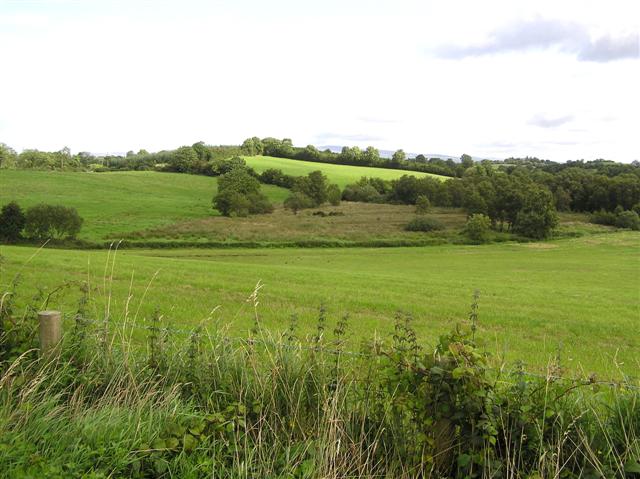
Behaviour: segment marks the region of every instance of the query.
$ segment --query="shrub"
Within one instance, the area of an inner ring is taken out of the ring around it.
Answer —
[[[341,192],[337,184],[330,184],[327,189],[327,199],[330,204],[334,206],[338,206],[341,201]]]
[[[15,202],[11,202],[4,206],[3,205],[0,215],[0,240],[11,242],[18,240],[26,223],[26,218],[20,206]]]
[[[252,176],[251,172],[242,167],[236,167],[219,177],[218,182],[218,193],[213,200],[214,207],[224,216],[239,216],[243,217],[252,214],[269,213],[273,211],[273,207],[266,196],[260,192],[260,184],[256,178]]]
[[[354,184],[346,186],[342,194],[342,199],[346,201],[377,203],[382,201],[383,197],[376,189],[374,186],[368,184],[364,185]]]
[[[309,173],[307,176],[298,178],[293,188],[293,190],[304,194],[313,201],[313,206],[320,206],[328,200],[328,196],[327,189],[328,189],[327,178],[320,170]]]
[[[27,209],[25,229],[26,235],[30,238],[40,240],[50,238],[55,238],[59,239],[65,237],[74,238],[80,231],[83,221],[75,208],[53,205],[40,204]]]
[[[590,220],[591,223],[610,226],[616,226],[616,213],[610,212],[603,210],[599,211],[595,212],[591,215]]]
[[[214,200],[215,207],[222,215],[232,217],[243,217],[248,216],[250,208],[250,201],[247,195],[228,189],[230,190],[225,190],[217,194]]]
[[[419,195],[416,200],[416,214],[425,214],[429,211],[431,207],[431,203],[426,195]]]
[[[434,218],[430,217],[417,217],[412,220],[405,226],[405,230],[410,231],[428,232],[433,231],[440,230],[444,229],[444,225],[438,220]]]
[[[284,173],[279,169],[272,169],[274,168],[263,171],[259,176],[259,181],[266,184],[270,184],[290,189],[295,185],[296,179],[294,176],[288,175]]]
[[[291,210],[295,215],[300,210],[313,207],[315,203],[308,196],[303,193],[299,192],[293,192],[284,202],[284,208]]]
[[[273,212],[274,208],[270,201],[264,194],[260,192],[255,192],[257,193],[252,193],[246,196],[249,202],[249,214],[267,214]]]
[[[480,242],[485,242],[489,240],[490,234],[491,222],[489,218],[482,214],[473,214],[468,220],[464,229],[464,234],[473,241]]]
[[[640,230],[640,218],[638,214],[634,211],[623,211],[617,215],[615,225],[620,228],[626,228],[634,230]]]

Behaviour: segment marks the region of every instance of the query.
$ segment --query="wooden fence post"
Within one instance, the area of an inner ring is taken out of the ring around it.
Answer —
[[[39,331],[40,353],[41,355],[45,355],[49,353],[57,346],[61,339],[62,335],[62,326],[61,313],[58,311],[42,311],[38,313],[39,323]]]

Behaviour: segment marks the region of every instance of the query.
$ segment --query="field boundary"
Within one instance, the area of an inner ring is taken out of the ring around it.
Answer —
[[[155,333],[173,334],[185,338],[193,338],[204,336],[217,339],[223,343],[233,343],[249,347],[260,345],[266,348],[272,347],[296,351],[303,351],[361,358],[370,357],[376,353],[369,354],[355,351],[340,349],[341,342],[334,343],[331,348],[321,342],[314,346],[306,346],[299,341],[287,344],[283,341],[268,340],[263,337],[249,337],[229,336],[221,334],[213,334],[204,327],[198,326],[191,329],[187,329],[164,326],[157,326],[141,325],[134,322],[129,322],[122,327]],[[625,377],[624,380],[600,379],[594,374],[584,377],[567,376],[550,373],[543,374],[527,371],[523,369],[509,370],[495,368],[486,368],[495,373],[511,376],[524,376],[543,380],[547,382],[560,381],[568,381],[582,386],[593,385],[640,391],[640,378],[630,377]],[[80,317],[76,314],[62,313],[63,321],[74,321],[106,328],[111,324],[108,319],[100,321]],[[638,385],[631,384],[638,381]]]

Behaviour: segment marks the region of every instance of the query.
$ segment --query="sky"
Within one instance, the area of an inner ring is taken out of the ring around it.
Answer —
[[[531,156],[559,161],[602,158],[626,162],[640,159],[640,26],[639,0],[524,0],[360,1],[338,0],[80,1],[0,0],[0,141],[19,151],[27,149],[87,151],[97,153],[171,149],[200,141],[210,144],[238,144],[250,136],[292,138],[294,145],[344,145],[458,156],[465,153],[484,158]]]

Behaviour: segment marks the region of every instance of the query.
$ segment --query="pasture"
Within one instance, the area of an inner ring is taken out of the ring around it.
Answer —
[[[78,238],[91,241],[101,241],[120,238],[126,233],[144,229],[165,226],[182,220],[207,218],[219,214],[212,207],[212,199],[217,190],[217,180],[211,177],[172,173],[141,171],[112,172],[104,173],[13,170],[2,170],[0,174],[0,206],[14,199],[24,208],[40,203],[58,204],[76,208],[85,222]],[[274,202],[282,202],[289,194],[288,190],[270,185],[263,185],[262,190]]]
[[[543,369],[550,359],[559,355],[564,366],[573,371],[594,371],[603,377],[619,377],[620,372],[638,374],[640,342],[637,334],[640,315],[638,280],[640,268],[640,233],[620,232],[538,243],[467,246],[448,245],[414,248],[167,250],[123,250],[111,255],[106,251],[68,251],[2,246],[2,291],[6,290],[16,274],[22,276],[19,298],[30,298],[40,286],[46,295],[67,281],[72,285],[53,294],[47,306],[74,312],[79,296],[77,284],[90,280],[95,316],[100,318],[108,301],[113,321],[120,321],[128,310],[129,320],[146,321],[156,307],[162,312],[164,325],[187,329],[203,322],[209,328],[219,328],[231,335],[245,336],[254,319],[253,303],[247,301],[259,280],[265,285],[258,293],[258,313],[261,324],[275,335],[288,327],[292,313],[296,315],[303,333],[312,334],[320,305],[325,304],[329,319],[327,335],[339,317],[349,314],[349,347],[356,348],[361,340],[391,333],[394,316],[399,310],[413,315],[420,340],[428,344],[467,317],[473,291],[480,290],[480,312],[479,335],[484,346],[499,361],[503,354],[508,363],[521,358],[529,369]]]
[[[265,156],[245,156],[244,159],[248,166],[249,166],[259,173],[271,168],[280,169],[286,174],[293,176],[304,176],[313,171],[320,170],[328,177],[331,183],[336,183],[342,189],[348,184],[355,183],[363,176],[380,178],[386,180],[390,180],[397,179],[404,175],[412,175],[418,177],[428,176],[445,181],[448,177],[427,173],[404,170],[333,164],[288,159]]]

